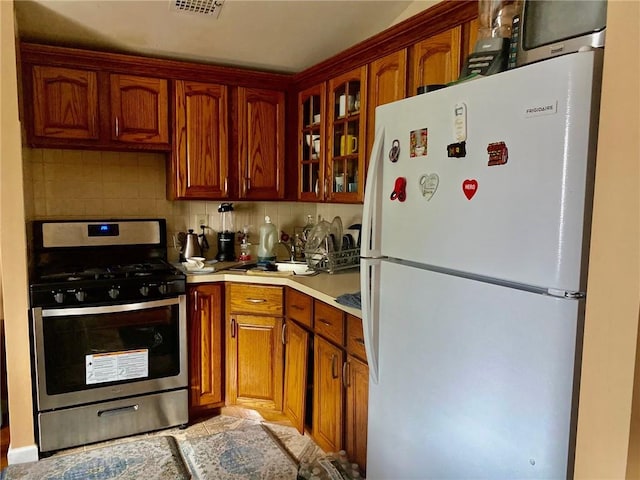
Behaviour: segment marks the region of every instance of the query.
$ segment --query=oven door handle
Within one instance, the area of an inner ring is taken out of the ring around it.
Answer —
[[[78,316],[90,314],[98,314],[115,313],[149,309],[153,308],[177,305],[180,303],[180,297],[146,302],[129,303],[113,305],[90,307],[59,308],[55,309],[42,309],[42,317]]]

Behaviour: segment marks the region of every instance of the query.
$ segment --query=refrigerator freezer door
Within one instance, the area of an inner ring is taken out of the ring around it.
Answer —
[[[396,264],[383,260],[381,267],[379,344],[379,383],[370,384],[367,475],[368,479],[461,479],[465,478],[510,479],[566,478],[569,462],[572,426],[576,329],[582,310],[582,301],[561,299]]]
[[[585,291],[585,258],[589,230],[591,187],[595,157],[597,103],[593,95],[599,91],[597,51],[564,56],[378,107],[375,124],[385,127],[381,194],[382,255],[538,287],[572,291]],[[448,147],[456,142],[456,111],[466,110],[466,156],[448,157]],[[406,202],[390,199],[399,176],[406,178]],[[401,148],[397,163],[387,159],[388,153],[397,140]]]

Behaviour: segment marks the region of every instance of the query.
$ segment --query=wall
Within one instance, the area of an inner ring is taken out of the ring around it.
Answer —
[[[23,152],[24,166],[25,204],[27,220],[36,219],[138,218],[157,217],[166,219],[170,245],[173,248],[172,236],[176,233],[191,228],[197,229],[195,214],[205,214],[209,220],[207,234],[210,247],[207,257],[213,258],[217,251],[215,243],[216,233],[220,228],[217,208],[221,201],[166,201],[165,184],[166,180],[165,155],[160,153],[114,152],[25,148]],[[250,241],[256,242],[259,224],[263,223],[265,215],[269,215],[279,229],[291,234],[296,226],[304,225],[307,215],[312,215],[315,222],[318,214],[330,220],[336,215],[340,215],[346,226],[361,221],[361,205],[343,205],[284,202],[234,202],[235,231],[241,230],[245,224],[250,226]],[[177,250],[170,248],[168,253],[171,261],[176,261],[178,256]],[[284,248],[278,253],[286,254]]]
[[[2,279],[3,314],[5,323],[9,412],[9,422],[11,426],[11,442],[8,454],[8,462],[16,462],[37,460],[37,450],[34,443],[30,376],[30,364],[28,326],[27,272],[26,267],[26,239],[24,224],[23,187],[19,118],[18,111],[13,0],[0,2],[0,102],[1,106],[0,129],[0,268]]]
[[[634,424],[635,431],[630,431],[636,350],[638,341],[638,323],[640,284],[640,203],[638,186],[640,182],[640,39],[638,28],[640,21],[640,2],[611,0],[608,4],[607,34],[595,190],[592,239],[587,298],[575,469],[575,479],[623,479],[629,469],[628,478],[640,478],[640,449],[638,443],[638,422]]]

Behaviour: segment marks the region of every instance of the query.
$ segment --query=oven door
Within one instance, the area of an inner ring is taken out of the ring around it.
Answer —
[[[186,295],[163,300],[105,306],[49,309],[32,308],[37,398],[39,411],[187,387]]]

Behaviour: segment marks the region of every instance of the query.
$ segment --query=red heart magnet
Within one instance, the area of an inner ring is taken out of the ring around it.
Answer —
[[[464,193],[468,200],[471,200],[474,195],[476,194],[478,187],[478,182],[474,179],[470,180],[468,179],[463,181],[462,186],[463,193]]]

